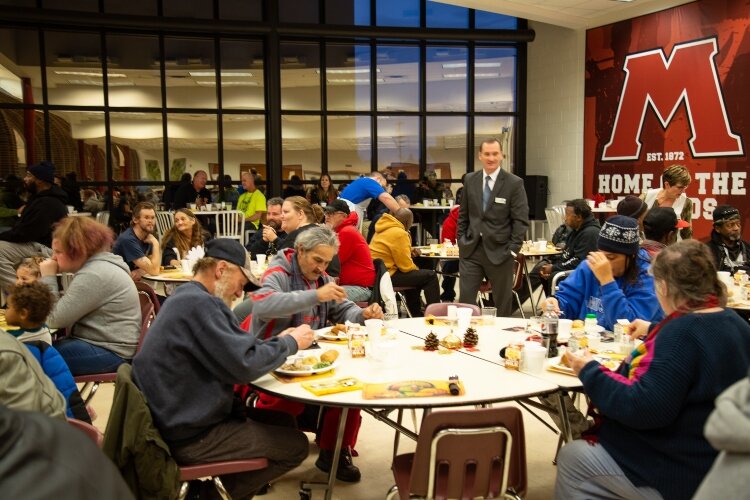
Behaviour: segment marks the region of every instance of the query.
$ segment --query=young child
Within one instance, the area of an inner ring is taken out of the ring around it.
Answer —
[[[76,418],[90,423],[91,419],[87,411],[69,368],[60,354],[51,344],[52,340],[50,332],[45,322],[54,305],[55,299],[48,286],[38,280],[32,283],[16,285],[11,287],[5,314],[7,324],[13,326],[20,326],[18,330],[11,330],[7,332],[18,338],[30,350],[41,366],[45,374],[50,378],[66,400],[66,412],[68,417]]]
[[[36,281],[26,284],[17,284],[11,287],[5,314],[6,323],[11,326],[17,326],[21,328],[8,331],[22,342],[39,340],[51,345],[52,341],[49,329],[45,323],[47,317],[51,311],[54,304],[55,298],[50,291],[48,286],[41,282]]]
[[[16,285],[26,284],[36,282],[40,277],[40,263],[45,260],[45,257],[40,255],[26,258],[22,260],[16,269]]]

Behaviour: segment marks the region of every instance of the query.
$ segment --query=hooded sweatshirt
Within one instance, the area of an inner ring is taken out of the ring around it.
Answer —
[[[325,327],[328,321],[335,324],[347,321],[362,323],[363,319],[362,309],[348,299],[338,303],[336,301],[318,302],[317,289],[332,281],[331,277],[324,273],[314,281],[306,280],[297,264],[296,253],[293,249],[286,249],[279,252],[271,261],[267,270],[262,278],[262,288],[252,294],[250,299],[253,301],[251,331],[259,338],[271,338],[287,328],[308,324],[314,329]]]
[[[653,322],[661,320],[664,316],[663,312],[656,297],[653,277],[648,273],[649,257],[645,251],[640,250],[637,258],[638,278],[636,284],[627,284],[622,276],[602,287],[585,260],[579,265],[571,275],[561,282],[560,289],[555,295],[559,303],[560,310],[570,319],[583,319],[589,312],[597,315],[598,324],[611,331],[617,319],[627,319],[632,321],[638,318]]]
[[[341,266],[341,271],[339,275],[339,285],[351,285],[369,288],[373,287],[375,278],[375,269],[368,245],[361,233],[357,230],[358,216],[356,212],[351,212],[335,229],[339,239],[339,247],[338,256]]]
[[[126,360],[133,359],[139,338],[141,325],[141,311],[138,293],[127,266],[121,257],[108,252],[100,252],[90,257],[76,274],[64,296],[59,293],[56,276],[44,276],[43,281],[59,299],[48,318],[47,323],[52,328],[65,328],[72,327],[72,337],[82,340],[111,351]]]
[[[397,271],[401,271],[403,273],[418,270],[411,257],[411,238],[409,233],[405,229],[403,224],[390,214],[386,212],[376,224],[375,235],[370,244],[370,250],[373,259],[382,259],[391,276]]]
[[[19,222],[11,229],[0,234],[0,241],[5,241],[17,243],[25,243],[36,242],[51,248],[52,226],[61,219],[67,216],[67,210],[66,206],[67,196],[58,185],[54,185],[50,188],[42,191],[31,197],[23,211]]]
[[[716,399],[716,406],[706,422],[704,432],[706,439],[720,453],[696,494],[693,500],[705,500],[741,498],[750,492],[750,419],[750,374],[727,389]]]
[[[589,216],[583,220],[579,228],[568,233],[565,240],[566,243],[565,248],[561,254],[552,258],[552,274],[564,271],[575,269],[586,257],[591,252],[597,250],[597,243],[600,230],[600,226],[599,221],[592,215]]]

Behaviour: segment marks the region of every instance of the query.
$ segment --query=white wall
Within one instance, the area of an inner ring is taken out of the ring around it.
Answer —
[[[583,120],[585,61],[585,30],[578,31],[542,23],[529,21],[529,28],[536,32],[536,40],[528,45],[527,151],[526,169],[527,175],[547,175],[549,179],[548,207],[567,199],[580,198],[583,192]]]

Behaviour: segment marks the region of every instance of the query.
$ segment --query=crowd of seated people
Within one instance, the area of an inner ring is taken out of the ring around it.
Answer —
[[[348,320],[358,322],[384,316],[378,303],[362,308],[353,303],[370,301],[375,277],[374,259],[383,258],[394,285],[412,287],[405,293],[410,314],[421,317],[424,305],[453,299],[450,281],[441,296],[436,272],[417,268],[410,230],[413,220],[407,195],[390,196],[382,174],[360,178],[340,194],[326,174],[306,193],[245,204],[246,222],[258,230],[247,245],[251,255],[268,255],[268,268],[257,289],[248,294],[251,275],[246,248],[231,239],[211,239],[194,212],[184,207],[174,211],[174,226],[157,240],[155,230],[156,207],[128,190],[121,195],[128,228],[119,234],[88,217],[65,217],[75,179],[67,177],[67,192],[55,185],[54,166],[45,162],[29,167],[24,182],[31,196],[13,228],[0,233],[0,279],[7,294],[5,317],[13,332],[0,332],[0,420],[22,425],[17,410],[43,412],[45,418],[91,420],[72,377],[113,371],[132,363],[134,384],[145,394],[156,427],[180,464],[247,457],[249,452],[268,458],[267,469],[228,476],[224,484],[233,496],[250,496],[301,463],[309,453],[309,438],[294,427],[315,433],[320,452],[315,465],[323,471],[331,470],[339,410],[323,407],[319,424],[307,418],[319,410],[261,394],[252,408],[237,398],[233,385],[243,386],[285,362],[287,356],[311,345],[313,329]],[[727,291],[715,271],[747,269],[747,244],[741,240],[740,211],[726,204],[716,207],[710,245],[677,238],[690,224],[681,214],[679,190],[690,181],[679,168],[665,170],[664,187],[642,199],[628,196],[601,228],[582,199],[566,202],[565,254],[536,267],[541,283],[559,270],[573,271],[547,303],[573,320],[594,312],[600,325],[611,330],[618,319],[630,319],[632,336],[643,340],[615,371],[604,367],[585,351],[566,355],[564,361],[579,375],[595,424],[560,452],[554,498],[687,498],[698,492],[699,498],[718,497],[738,484],[735,456],[741,444],[721,442],[726,405],[746,405],[750,344],[749,324],[726,306]],[[141,311],[135,280],[177,264],[196,245],[206,248],[192,281],[178,287],[161,308],[138,355]],[[358,411],[348,412],[337,479],[358,482],[362,474],[352,459],[361,419]],[[180,202],[206,201],[206,172],[199,172],[172,194]],[[369,246],[359,228],[365,202],[382,204]],[[446,195],[435,176],[427,175],[416,191],[425,199]],[[120,478],[115,473],[101,473],[106,497],[119,498]],[[258,191],[255,174],[244,176],[238,206]],[[21,442],[6,439],[0,447],[0,467],[20,450]],[[459,209],[450,210],[442,235],[451,240]],[[86,457],[106,460],[96,448],[81,447]],[[59,275],[70,273],[74,276],[63,291]],[[244,297],[245,316],[230,307]],[[19,484],[23,475],[10,478],[0,475],[0,482]],[[732,425],[748,425],[734,411]],[[63,432],[51,424],[46,432]]]

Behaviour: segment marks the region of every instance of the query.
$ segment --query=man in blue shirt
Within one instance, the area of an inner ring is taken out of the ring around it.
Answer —
[[[156,275],[160,273],[161,255],[160,245],[153,233],[155,228],[156,218],[154,205],[147,202],[141,202],[136,205],[133,211],[133,217],[130,228],[121,233],[113,247],[113,253],[121,256],[130,269],[133,277],[137,279],[146,274]]]
[[[372,198],[379,199],[388,209],[395,213],[401,207],[398,203],[386,190],[387,182],[384,176],[378,172],[371,172],[368,177],[360,177],[349,184],[341,193],[340,198],[346,201],[350,205],[350,210],[354,210],[358,214],[359,228],[365,219],[365,212]]]

